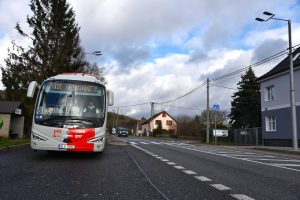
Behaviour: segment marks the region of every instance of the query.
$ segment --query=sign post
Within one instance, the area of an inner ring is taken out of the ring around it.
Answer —
[[[216,145],[217,143],[217,139],[216,124],[216,112],[220,110],[220,108],[219,104],[213,104],[214,116],[214,129],[213,134],[214,138],[213,136],[214,140],[214,144]]]

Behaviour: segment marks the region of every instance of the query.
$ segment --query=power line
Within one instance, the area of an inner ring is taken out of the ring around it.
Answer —
[[[204,86],[205,86],[206,82],[204,82],[202,83],[190,91],[186,93],[185,94],[178,97],[174,99],[168,100],[161,102],[157,102],[154,104],[164,104],[172,102],[180,99],[191,94],[200,88]]]
[[[229,89],[232,90],[238,90],[235,88],[233,88],[219,85],[213,84],[210,85],[213,86]]]
[[[259,66],[276,59],[281,57],[287,54],[288,53],[288,49],[279,52],[271,56],[259,61],[255,63],[240,69],[224,75],[211,79],[211,81],[215,81],[220,80],[225,78],[230,77],[234,75],[242,72],[246,70],[251,67],[255,67]],[[298,44],[294,46],[292,47],[294,48],[300,45],[300,44]]]
[[[138,106],[147,105],[151,102],[144,102],[146,103],[141,103],[128,105],[124,105],[112,107],[111,106],[108,108],[116,108],[121,107],[119,108],[123,107],[121,108],[127,107],[131,107]]]
[[[177,106],[168,105],[168,107],[175,108],[176,109],[180,109],[193,110],[199,110],[197,111],[202,110],[204,109],[196,108],[189,108]]]

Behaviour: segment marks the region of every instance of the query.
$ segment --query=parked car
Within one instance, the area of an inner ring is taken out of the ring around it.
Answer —
[[[129,129],[120,127],[118,128],[117,129],[117,133],[118,137],[124,136],[125,137],[129,136],[128,135],[128,130]]]

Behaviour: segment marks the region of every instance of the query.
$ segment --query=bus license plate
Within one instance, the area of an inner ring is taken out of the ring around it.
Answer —
[[[75,149],[75,145],[69,145],[61,144],[57,146],[59,147],[57,148],[62,149]]]

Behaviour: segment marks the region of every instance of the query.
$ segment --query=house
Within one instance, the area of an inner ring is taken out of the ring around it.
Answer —
[[[150,132],[153,132],[153,130],[159,128],[160,124],[161,126],[161,128],[166,130],[170,133],[168,134],[177,134],[177,126],[178,124],[176,120],[170,115],[165,111],[163,111],[161,112],[156,114],[152,117],[147,120],[141,124],[142,132],[148,136]]]
[[[135,136],[142,136],[143,134],[143,132],[142,125],[148,120],[144,119],[140,119],[142,120],[137,120],[136,125]]]
[[[3,120],[3,125],[1,129],[0,130],[0,137],[5,138],[23,138],[24,120],[23,112],[24,113],[23,107],[21,102],[15,101],[0,101],[0,116]]]
[[[261,96],[261,104],[262,126],[262,131],[264,143],[265,145],[269,145],[292,146],[292,120],[290,106],[290,88],[289,65],[289,57],[287,57],[267,73],[257,79],[260,84]],[[298,137],[299,139],[300,123],[300,55],[300,47],[293,52],[294,76],[295,91],[296,107],[297,123]]]

